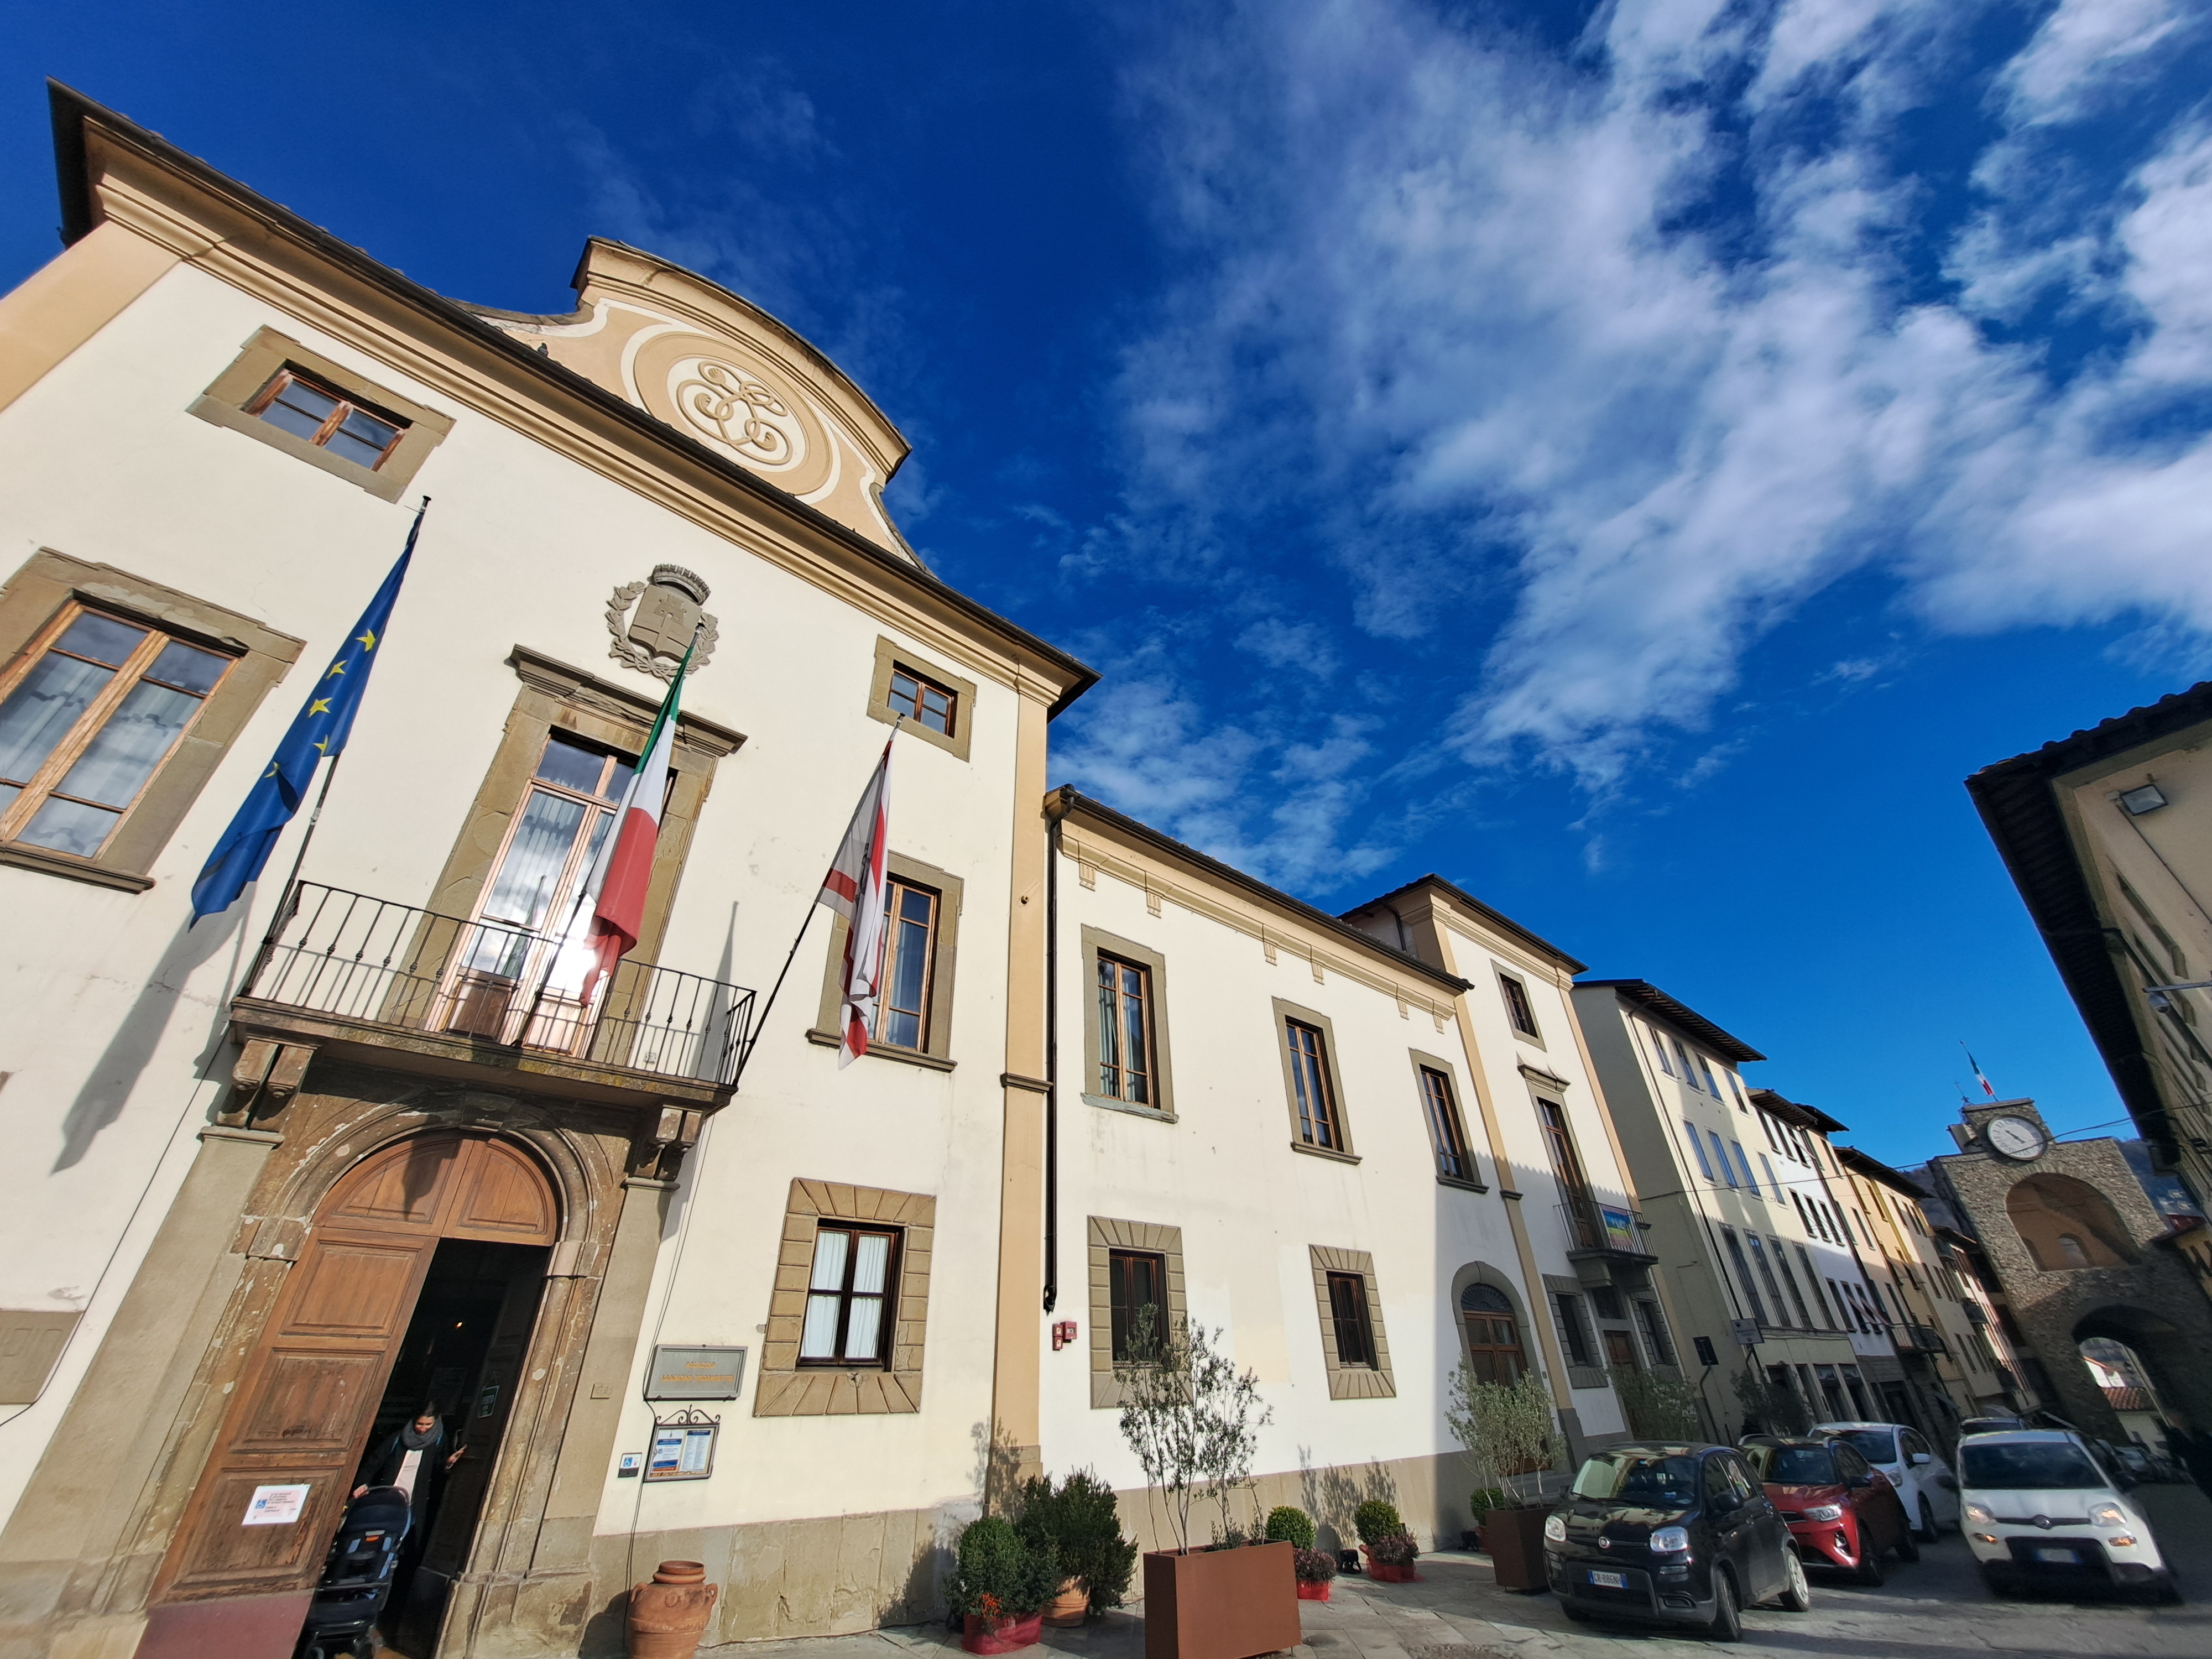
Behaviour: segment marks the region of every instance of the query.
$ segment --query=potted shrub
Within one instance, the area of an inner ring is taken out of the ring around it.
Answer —
[[[1401,1532],[1378,1539],[1371,1545],[1363,1546],[1368,1559],[1368,1577],[1379,1583],[1402,1583],[1419,1582],[1413,1565],[1419,1553],[1411,1533]]]
[[[1310,1551],[1316,1547],[1316,1528],[1311,1516],[1296,1506],[1277,1506],[1270,1511],[1264,1523],[1265,1541],[1290,1543],[1297,1550]]]
[[[1055,1554],[1062,1577],[1057,1593],[1044,1612],[1045,1623],[1060,1626],[1080,1626],[1091,1613],[1121,1605],[1134,1569],[1137,1546],[1121,1534],[1119,1511],[1112,1488],[1088,1470],[1074,1472],[1056,1486],[1048,1476],[1027,1480],[1019,1490],[1015,1528],[1033,1553],[1049,1548]]]
[[[1395,1506],[1380,1498],[1362,1502],[1354,1513],[1354,1524],[1367,1565],[1367,1576],[1378,1583],[1411,1582],[1416,1577],[1412,1566],[1418,1555],[1417,1547]]]
[[[1258,1399],[1256,1376],[1238,1368],[1217,1346],[1219,1333],[1182,1324],[1154,1334],[1150,1318],[1140,1316],[1135,1350],[1146,1358],[1116,1364],[1123,1400],[1120,1426],[1154,1495],[1165,1510],[1176,1547],[1146,1553],[1143,1558],[1146,1659],[1247,1659],[1292,1648],[1302,1641],[1291,1544],[1282,1541],[1206,1551],[1190,1547],[1191,1507],[1200,1498],[1213,1499],[1226,1525],[1231,1494],[1249,1484],[1257,1431],[1273,1414]]]
[[[1331,1601],[1331,1583],[1337,1571],[1335,1560],[1328,1553],[1316,1549],[1294,1547],[1293,1565],[1298,1599],[1327,1601]]]
[[[1540,1498],[1541,1477],[1559,1456],[1553,1406],[1541,1373],[1531,1369],[1510,1385],[1482,1382],[1462,1362],[1451,1378],[1446,1420],[1472,1460],[1508,1500],[1475,1516],[1499,1588],[1530,1593],[1547,1589],[1541,1529],[1548,1510]]]
[[[963,1649],[974,1655],[1004,1654],[1033,1644],[1039,1638],[1042,1610],[1058,1589],[1062,1577],[1056,1554],[1048,1545],[1033,1551],[1006,1520],[986,1516],[964,1528],[957,1545],[957,1567],[947,1587],[948,1607],[963,1620]]]

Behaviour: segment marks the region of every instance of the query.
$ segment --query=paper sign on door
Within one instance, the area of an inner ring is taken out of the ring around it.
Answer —
[[[242,1522],[246,1526],[293,1524],[300,1519],[311,1484],[261,1486],[255,1488]]]

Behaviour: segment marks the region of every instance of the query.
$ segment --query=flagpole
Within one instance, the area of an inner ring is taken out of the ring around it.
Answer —
[[[344,750],[343,745],[323,770],[323,778],[307,826],[282,891],[283,896],[257,956],[255,968],[242,983],[252,983],[295,902],[298,879]],[[426,495],[422,497],[403,552],[403,559],[412,551],[431,499]]]
[[[732,1091],[738,1087],[764,1029],[766,1022],[821,900],[818,894],[809,902],[805,918],[765,1002],[752,1024],[752,1032],[744,1046],[731,1085]],[[900,714],[894,718],[891,742],[902,728],[905,715]]]

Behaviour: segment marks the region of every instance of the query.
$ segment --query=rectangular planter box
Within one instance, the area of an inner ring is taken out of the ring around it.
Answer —
[[[1292,1648],[1303,1641],[1291,1545],[1273,1544],[1185,1554],[1170,1552],[1147,1553],[1143,1558],[1146,1659],[1247,1659]]]
[[[1548,1508],[1492,1509],[1482,1516],[1483,1540],[1492,1563],[1497,1584],[1501,1589],[1534,1592],[1548,1588],[1542,1532]]]

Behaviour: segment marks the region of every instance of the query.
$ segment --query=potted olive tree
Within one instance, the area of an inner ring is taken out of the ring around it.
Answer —
[[[1511,1385],[1480,1381],[1463,1361],[1451,1377],[1446,1420],[1488,1487],[1504,1492],[1509,1501],[1475,1516],[1499,1588],[1530,1592],[1547,1588],[1541,1532],[1547,1510],[1540,1498],[1541,1475],[1557,1461],[1558,1447],[1553,1406],[1541,1373],[1529,1370]]]
[[[1220,1333],[1183,1323],[1156,1331],[1148,1313],[1140,1316],[1134,1348],[1144,1358],[1115,1365],[1123,1400],[1120,1427],[1156,1498],[1162,1500],[1175,1546],[1143,1555],[1146,1659],[1249,1659],[1294,1647],[1302,1640],[1291,1543],[1284,1540],[1208,1550],[1190,1546],[1193,1504],[1211,1499],[1228,1524],[1230,1495],[1249,1484],[1257,1432],[1273,1413],[1258,1398],[1256,1376],[1238,1368],[1218,1346]]]

